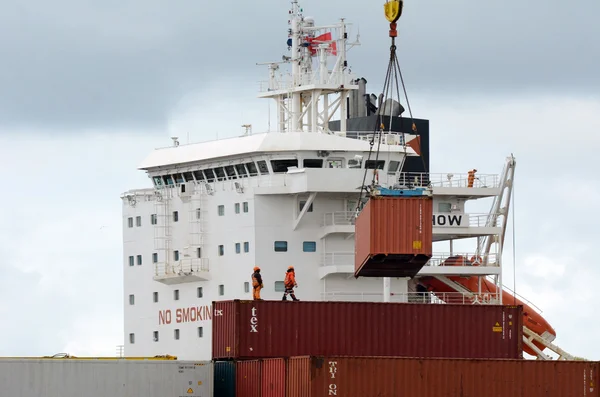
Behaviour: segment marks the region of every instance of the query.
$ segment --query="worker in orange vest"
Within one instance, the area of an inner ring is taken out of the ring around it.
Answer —
[[[297,285],[295,278],[295,271],[293,266],[289,266],[285,276],[284,283],[285,291],[283,296],[282,301],[287,301],[287,295],[291,296],[293,301],[298,301],[294,293],[294,289]]]
[[[475,178],[475,174],[477,171],[477,169],[473,169],[469,171],[468,172],[468,187],[471,188],[473,187]]]
[[[260,268],[256,265],[253,270],[255,271],[252,275],[253,297],[254,300],[262,300],[260,296],[261,289],[263,288],[263,284],[262,277],[260,273]]]

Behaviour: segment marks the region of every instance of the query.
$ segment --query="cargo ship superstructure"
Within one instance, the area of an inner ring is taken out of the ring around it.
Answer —
[[[305,16],[295,0],[289,14],[288,55],[268,64],[269,80],[262,85],[259,96],[276,102],[278,119],[276,131],[254,134],[249,127],[243,136],[193,144],[180,144],[175,136],[171,146],[155,150],[140,165],[152,182],[152,188],[130,190],[121,196],[123,202],[125,350],[126,356],[176,355],[180,359],[207,360],[211,358],[211,321],[216,314],[211,302],[219,300],[252,299],[251,273],[254,266],[260,266],[265,288],[260,292],[264,300],[281,300],[284,292],[283,281],[287,266],[294,265],[298,284],[297,295],[302,301],[377,301],[481,304],[523,302],[528,309],[526,351],[539,358],[550,358],[541,351],[548,347],[562,357],[570,357],[551,343],[556,333],[526,301],[516,301],[502,283],[502,251],[515,168],[514,157],[508,157],[500,174],[429,173],[429,121],[405,117],[403,105],[392,101],[384,113],[376,95],[366,93],[366,79],[352,75],[347,54],[358,42],[349,42],[348,25],[344,19],[333,25],[317,26],[314,19]],[[355,216],[365,172],[375,172],[380,186],[428,187],[433,194],[433,236],[436,252],[414,278],[355,278]],[[378,115],[386,115],[378,159],[370,159],[374,123]],[[482,214],[468,212],[468,201],[493,197],[490,213]],[[470,253],[454,252],[453,241],[472,238],[474,247]],[[289,74],[279,70],[288,64]]]

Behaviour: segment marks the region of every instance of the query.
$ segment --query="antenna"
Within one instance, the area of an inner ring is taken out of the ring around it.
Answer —
[[[241,126],[246,129],[245,130],[244,136],[247,136],[252,134],[252,125],[250,124],[245,124]]]

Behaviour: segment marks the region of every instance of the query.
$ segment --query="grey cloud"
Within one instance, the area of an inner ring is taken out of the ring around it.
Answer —
[[[82,3],[69,0],[24,2],[10,0],[4,7],[0,22],[0,49],[4,57],[0,79],[0,122],[6,126],[56,127],[65,130],[91,126],[162,129],[167,125],[169,113],[186,94],[201,92],[205,84],[221,80],[254,88],[256,80],[267,78],[266,69],[257,67],[254,63],[277,60],[285,53],[288,2],[203,2],[184,0],[176,2],[134,1],[126,3]],[[400,27],[399,49],[409,92],[450,91],[458,95],[470,90],[491,96],[495,93],[513,94],[522,91],[598,92],[600,80],[594,68],[600,59],[600,49],[591,43],[600,35],[600,26],[591,19],[600,12],[600,2],[584,0],[566,6],[554,0],[509,4],[488,2],[427,0],[415,2],[407,1]],[[351,64],[355,72],[366,77],[375,89],[383,80],[389,42],[381,5],[335,0],[326,3],[309,0],[302,3],[306,14],[317,16],[317,23],[329,23],[342,16],[355,24],[352,36],[360,29],[362,46],[352,50]]]

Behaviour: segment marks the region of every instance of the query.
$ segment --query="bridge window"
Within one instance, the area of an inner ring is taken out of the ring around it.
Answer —
[[[197,287],[197,296],[198,298],[202,298],[203,296],[203,288],[201,287]]]
[[[180,173],[176,173],[178,174],[174,174],[175,180],[177,184],[180,184],[185,182],[182,174]]]
[[[245,293],[249,293],[250,291],[250,289],[249,282],[244,282],[244,291]]]
[[[179,340],[180,338],[180,331],[179,329],[175,329],[174,332],[174,338],[175,340]]]
[[[142,255],[137,255],[137,265],[142,265]]]
[[[237,176],[235,171],[234,166],[230,165],[226,166],[224,168],[229,179],[237,179]]]
[[[244,164],[236,164],[235,167],[235,169],[240,177],[244,177],[247,176],[247,172],[245,167]]]
[[[365,168],[368,169],[380,169],[382,170],[384,168],[385,162],[384,160],[367,160],[365,163]]]
[[[274,284],[274,288],[275,292],[284,292],[285,290],[284,282],[282,281],[275,281]]]
[[[207,169],[205,170],[204,171],[204,175],[206,176],[206,180],[209,182],[212,182],[216,180],[216,176],[213,170],[214,169]]]
[[[175,290],[174,291],[174,300],[179,300],[179,290],[177,289]]]
[[[218,208],[218,215],[220,216],[224,216],[224,205],[219,205]]]
[[[306,168],[322,168],[323,166],[323,159],[304,159],[303,162],[303,166]]]
[[[184,172],[183,175],[185,179],[186,182],[193,182],[194,180],[194,176],[193,178],[192,172]]]
[[[275,241],[274,244],[274,251],[277,252],[287,252],[288,248],[288,244],[287,241]]]
[[[349,160],[348,161],[348,168],[354,169],[358,169],[361,168],[361,161],[360,161],[356,159],[351,159]]]
[[[298,160],[296,159],[288,159],[284,160],[271,160],[271,164],[274,173],[284,173],[288,171],[288,167],[298,167]]]
[[[130,344],[134,344],[135,342],[135,335],[134,333],[130,333],[129,336],[129,340]]]
[[[159,340],[159,333],[158,331],[154,331],[153,334],[153,338],[154,342],[158,342]]]
[[[141,216],[136,216],[136,225],[137,227],[141,227],[142,225],[142,221]]]
[[[327,160],[327,164],[326,168],[342,168],[343,166],[343,159],[339,158],[332,158]]]
[[[244,242],[244,252],[247,253],[249,252],[249,242]]]
[[[310,241],[304,241],[303,244],[303,252],[316,252],[316,242]]]
[[[241,252],[241,244],[239,243],[235,243],[235,250],[236,254],[240,254]]]
[[[223,296],[225,291],[224,290],[224,285],[222,284],[218,286],[218,292],[220,296]]]
[[[266,161],[262,160],[257,162],[258,168],[261,174],[269,174],[269,170]]]
[[[218,248],[218,254],[219,256],[223,256],[224,254],[224,247],[223,245],[219,245]]]
[[[129,256],[129,266],[134,266],[135,262],[134,261],[134,256]]]
[[[218,168],[214,168],[213,170],[217,178],[217,180],[222,181],[227,179],[226,176],[225,172],[223,168],[224,167],[216,167]]]
[[[153,292],[153,302],[156,303],[159,301],[159,293],[157,292]]]
[[[134,305],[135,303],[135,298],[133,294],[130,294],[129,297],[129,303],[130,305]]]
[[[397,172],[400,166],[400,162],[398,161],[390,161],[388,165],[388,173],[393,174]]]
[[[235,203],[234,207],[236,215],[237,214],[241,213],[240,212],[240,203]]]
[[[133,217],[129,217],[128,220],[128,226],[129,228],[133,228]]]
[[[204,175],[201,169],[197,171],[193,171],[193,174],[196,181],[204,181],[205,179]]]
[[[163,186],[163,181],[161,176],[154,176],[153,178],[154,184],[156,187],[160,187]]]
[[[201,258],[202,251],[200,246],[199,248],[198,246],[197,251],[197,258]]]
[[[178,211],[173,211],[173,220],[174,222],[178,222]]]
[[[203,327],[198,327],[197,332],[198,330],[198,337],[201,338],[203,337]]]
[[[175,261],[179,261],[180,257],[179,252],[180,251],[176,250],[173,252],[174,260]]]
[[[156,225],[157,223],[157,214],[151,214],[151,223],[152,225]]]
[[[258,170],[254,162],[248,162],[250,163],[245,163],[245,165],[250,175],[250,176],[254,176],[258,175]]]
[[[152,256],[152,261],[153,263],[157,263],[158,261],[158,253],[153,253]]]
[[[172,185],[174,184],[173,179],[171,176],[172,175],[165,175],[164,178],[165,183],[168,185]]]
[[[243,202],[243,211],[244,213],[248,213],[249,209],[249,207],[248,202]]]

